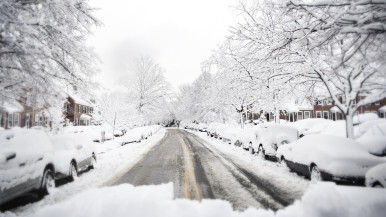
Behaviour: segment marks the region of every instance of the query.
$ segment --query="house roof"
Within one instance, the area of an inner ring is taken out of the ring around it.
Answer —
[[[298,112],[299,110],[298,106],[292,103],[289,103],[285,104],[285,110],[288,112]]]
[[[71,97],[75,102],[75,103],[91,107],[95,107],[94,106],[90,101],[82,99],[82,98],[74,94],[68,94],[70,98]]]

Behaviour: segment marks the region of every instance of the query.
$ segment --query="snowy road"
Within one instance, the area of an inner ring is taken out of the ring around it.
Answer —
[[[221,151],[208,142],[196,135],[182,130],[173,129],[169,129],[163,139],[139,162],[124,175],[113,184],[117,185],[123,183],[129,183],[135,185],[141,185],[158,184],[170,182],[174,182],[174,194],[176,198],[183,198],[200,200],[205,198],[216,199],[222,199],[230,201],[236,209],[242,210],[250,206],[258,208],[269,208],[275,210],[279,209],[290,204],[296,199],[301,196],[297,192],[293,192],[289,189],[283,190],[285,186],[277,186],[271,180],[272,177],[260,177],[253,168],[231,155]]]

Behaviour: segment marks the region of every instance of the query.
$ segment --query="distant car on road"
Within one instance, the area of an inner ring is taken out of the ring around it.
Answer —
[[[386,188],[386,163],[382,163],[382,164],[377,165],[368,170],[365,176],[366,182],[366,186],[370,187],[381,188]]]
[[[288,167],[293,171],[314,181],[333,181],[337,183],[348,184],[364,185],[365,181],[365,175],[368,170],[375,165],[385,162],[385,159],[371,155],[367,151],[362,145],[354,140],[336,136],[328,135],[308,135],[300,139],[289,144],[279,147],[276,155],[279,162]]]
[[[41,196],[50,193],[55,186],[54,173],[55,175],[54,158],[54,149],[48,135],[42,131],[31,129],[27,130],[25,129],[16,128],[8,130],[0,130],[0,205],[32,191],[37,191]]]
[[[251,152],[257,152],[260,157],[264,158],[270,158],[276,160],[276,150],[281,146],[292,142],[298,140],[298,132],[297,128],[289,126],[279,124],[271,123],[264,123],[266,124],[261,124],[257,127],[256,132],[256,142],[252,144],[252,148]]]

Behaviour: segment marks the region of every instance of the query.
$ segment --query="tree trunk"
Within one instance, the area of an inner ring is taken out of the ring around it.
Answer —
[[[353,121],[353,112],[352,114],[349,110],[348,114],[346,114],[346,137],[349,138],[354,139]]]
[[[243,118],[243,114],[240,110],[240,116],[241,128],[244,129],[244,123]]]
[[[280,113],[279,109],[275,108],[275,123],[280,123]]]

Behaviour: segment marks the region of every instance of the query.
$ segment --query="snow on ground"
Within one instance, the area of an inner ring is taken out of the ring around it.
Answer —
[[[289,172],[287,168],[284,168],[277,163],[272,161],[264,160],[255,155],[253,155],[247,151],[239,147],[225,143],[220,140],[211,137],[207,137],[205,133],[194,133],[202,139],[209,144],[208,148],[210,148],[213,152],[218,154],[222,156],[228,157],[234,162],[240,165],[242,165],[250,171],[252,171],[259,177],[263,177],[271,183],[282,190],[282,191],[292,195],[295,197],[300,198],[304,193],[308,187],[310,181],[303,178],[292,172]]]
[[[83,174],[75,181],[56,188],[53,194],[48,195],[40,201],[17,208],[14,210],[3,213],[0,213],[0,216],[10,216],[19,215],[23,216],[29,214],[34,213],[46,206],[54,204],[64,200],[67,200],[75,195],[87,190],[109,185],[138,162],[146,153],[164,137],[166,130],[162,129],[155,134],[147,139],[139,143],[132,143],[125,146],[120,146],[119,140],[111,140],[97,145],[97,163],[96,168]],[[80,215],[84,217],[88,215]]]
[[[242,212],[233,210],[229,202],[221,200],[213,200],[205,199],[201,202],[183,199],[173,199],[173,184],[169,183],[155,186],[139,186],[135,187],[129,184],[123,184],[111,187],[105,187],[97,189],[90,189],[58,203],[46,206],[34,213],[26,213],[26,216],[32,216],[47,217],[54,216],[58,217],[77,216],[91,216],[95,217],[116,216],[134,216],[147,217],[166,216],[170,217],[191,216],[215,216],[228,217],[243,216],[286,217],[288,216],[307,217],[311,216],[316,217],[320,216],[341,217],[360,217],[365,216],[382,217],[386,212],[386,190],[382,189],[375,189],[338,186],[332,183],[320,183],[312,184],[309,189],[300,200],[289,206],[276,212],[270,210],[250,208]]]

